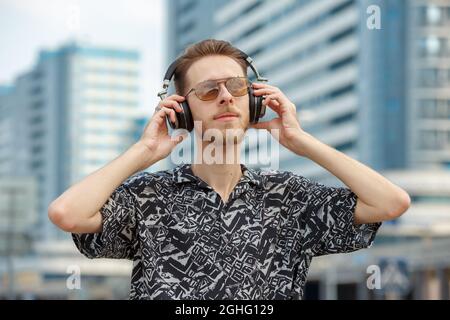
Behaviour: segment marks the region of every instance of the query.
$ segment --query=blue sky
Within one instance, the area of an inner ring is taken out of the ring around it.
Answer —
[[[0,84],[12,84],[17,75],[30,69],[36,61],[38,51],[43,48],[52,49],[57,47],[72,39],[80,39],[94,45],[102,45],[138,49],[141,53],[141,106],[150,113],[158,102],[157,92],[161,86],[163,74],[166,62],[164,58],[166,50],[165,37],[165,0],[116,0],[112,1],[102,0],[0,0]]]

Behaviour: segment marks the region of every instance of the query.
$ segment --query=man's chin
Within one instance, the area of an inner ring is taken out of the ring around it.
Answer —
[[[247,130],[249,126],[248,125],[246,126],[240,122],[225,122],[223,123],[217,124],[213,124],[215,125],[207,128],[208,129],[219,130],[223,132],[227,131],[228,130],[232,131],[233,130],[241,130],[245,131]]]

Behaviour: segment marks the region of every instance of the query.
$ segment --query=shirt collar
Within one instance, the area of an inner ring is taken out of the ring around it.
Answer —
[[[194,174],[191,168],[191,164],[181,164],[174,168],[173,175],[174,182],[178,184],[187,183],[198,183],[201,185],[207,185],[206,183],[196,176]],[[262,176],[258,174],[254,169],[248,168],[243,164],[241,164],[241,169],[243,173],[239,183],[244,182],[248,182],[258,187],[262,187]]]

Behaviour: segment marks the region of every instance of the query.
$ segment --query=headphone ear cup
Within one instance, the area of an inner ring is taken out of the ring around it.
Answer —
[[[249,87],[249,99],[250,123],[256,123],[264,116],[266,107],[262,102],[263,102],[264,96],[256,96],[255,97],[254,92],[252,87]]]
[[[170,118],[170,117],[166,115],[166,119],[167,121],[170,125],[172,129],[185,129],[189,131],[190,132],[191,131],[193,127],[193,123],[191,114],[189,106],[186,102],[182,102],[178,105],[182,108],[183,112],[175,112],[176,119],[176,123],[173,123]]]
[[[193,120],[189,105],[188,105],[187,101],[182,101],[184,102],[179,103],[180,107],[182,108],[183,112],[176,112],[177,121],[178,121],[177,129],[185,129],[190,132],[191,132],[194,126]]]
[[[252,87],[249,87],[248,89],[249,103],[249,122],[252,123],[257,123],[255,122],[256,114],[256,101],[257,97],[255,95],[254,97],[254,92]]]
[[[258,111],[258,122],[260,118],[264,117],[266,110],[266,105],[263,104],[263,99],[264,101],[265,96],[261,96],[257,98],[260,98],[258,104],[259,106]]]

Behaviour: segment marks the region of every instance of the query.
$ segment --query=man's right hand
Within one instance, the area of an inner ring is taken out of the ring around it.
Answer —
[[[177,121],[175,112],[182,112],[182,108],[178,105],[186,99],[182,96],[174,94],[166,98],[159,103],[154,114],[146,126],[140,139],[137,143],[145,146],[148,151],[148,157],[144,160],[143,169],[144,169],[156,162],[167,157],[176,145],[180,143],[183,139],[187,137],[187,132],[173,137],[169,136],[166,120],[166,114],[173,123]]]
[[[180,141],[178,136],[172,139],[168,134],[168,130],[165,119],[166,115],[175,122],[175,111],[182,111],[177,102],[183,101],[184,97],[173,95],[160,102],[161,110],[157,111],[146,126],[140,140],[120,156],[101,168],[92,173],[72,186],[50,204],[48,211],[49,219],[64,231],[78,233],[93,233],[102,231],[102,218],[100,210],[117,187],[129,177],[139,171],[147,168],[157,161],[165,158]]]

